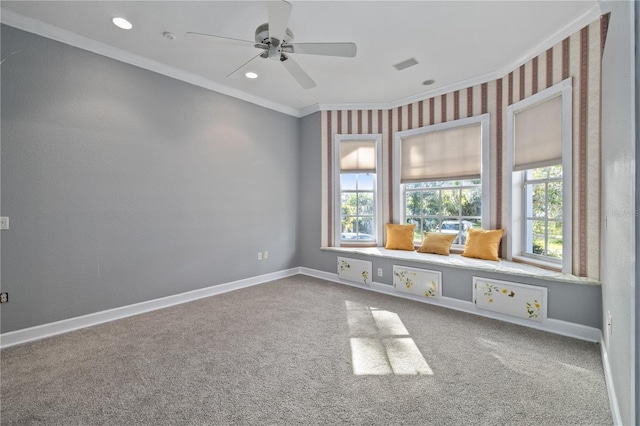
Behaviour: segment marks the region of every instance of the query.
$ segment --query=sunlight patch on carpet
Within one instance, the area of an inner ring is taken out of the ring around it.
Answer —
[[[433,372],[406,328],[399,316],[395,313],[349,301],[345,301],[347,309],[347,318],[351,335],[350,342],[354,375],[433,375]]]

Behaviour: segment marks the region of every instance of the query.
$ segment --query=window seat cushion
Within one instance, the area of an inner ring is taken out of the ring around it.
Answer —
[[[388,250],[382,247],[325,247],[321,250],[346,254],[350,253],[390,259],[450,267],[492,272],[509,275],[530,277],[554,281],[595,286],[599,286],[600,282],[593,279],[566,274],[545,269],[536,266],[504,260],[492,261],[464,257],[458,254],[452,254],[448,257],[435,254],[421,253],[414,251],[408,251]]]

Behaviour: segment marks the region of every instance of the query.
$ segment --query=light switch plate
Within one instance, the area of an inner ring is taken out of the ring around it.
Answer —
[[[9,228],[9,217],[0,217],[0,230],[8,230]]]

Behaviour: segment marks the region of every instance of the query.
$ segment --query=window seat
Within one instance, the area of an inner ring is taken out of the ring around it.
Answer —
[[[349,253],[363,255],[434,265],[438,265],[455,268],[483,271],[499,273],[516,276],[523,276],[559,282],[596,286],[602,284],[598,280],[561,273],[526,264],[503,260],[493,261],[463,257],[458,254],[452,254],[448,256],[420,253],[415,251],[389,250],[382,247],[323,247],[321,250],[345,254]]]

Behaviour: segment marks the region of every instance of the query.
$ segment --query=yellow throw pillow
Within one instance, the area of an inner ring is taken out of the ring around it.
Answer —
[[[421,246],[417,251],[421,253],[431,253],[448,256],[450,252],[450,248],[453,242],[457,236],[457,234],[429,233],[426,233],[423,242]]]
[[[414,224],[410,225],[396,224],[386,224],[387,239],[385,247],[387,249],[403,250],[414,251],[415,249],[413,241],[415,226]]]
[[[500,241],[503,235],[504,229],[492,230],[468,229],[468,233],[464,251],[461,256],[490,260],[499,261],[498,252]]]

